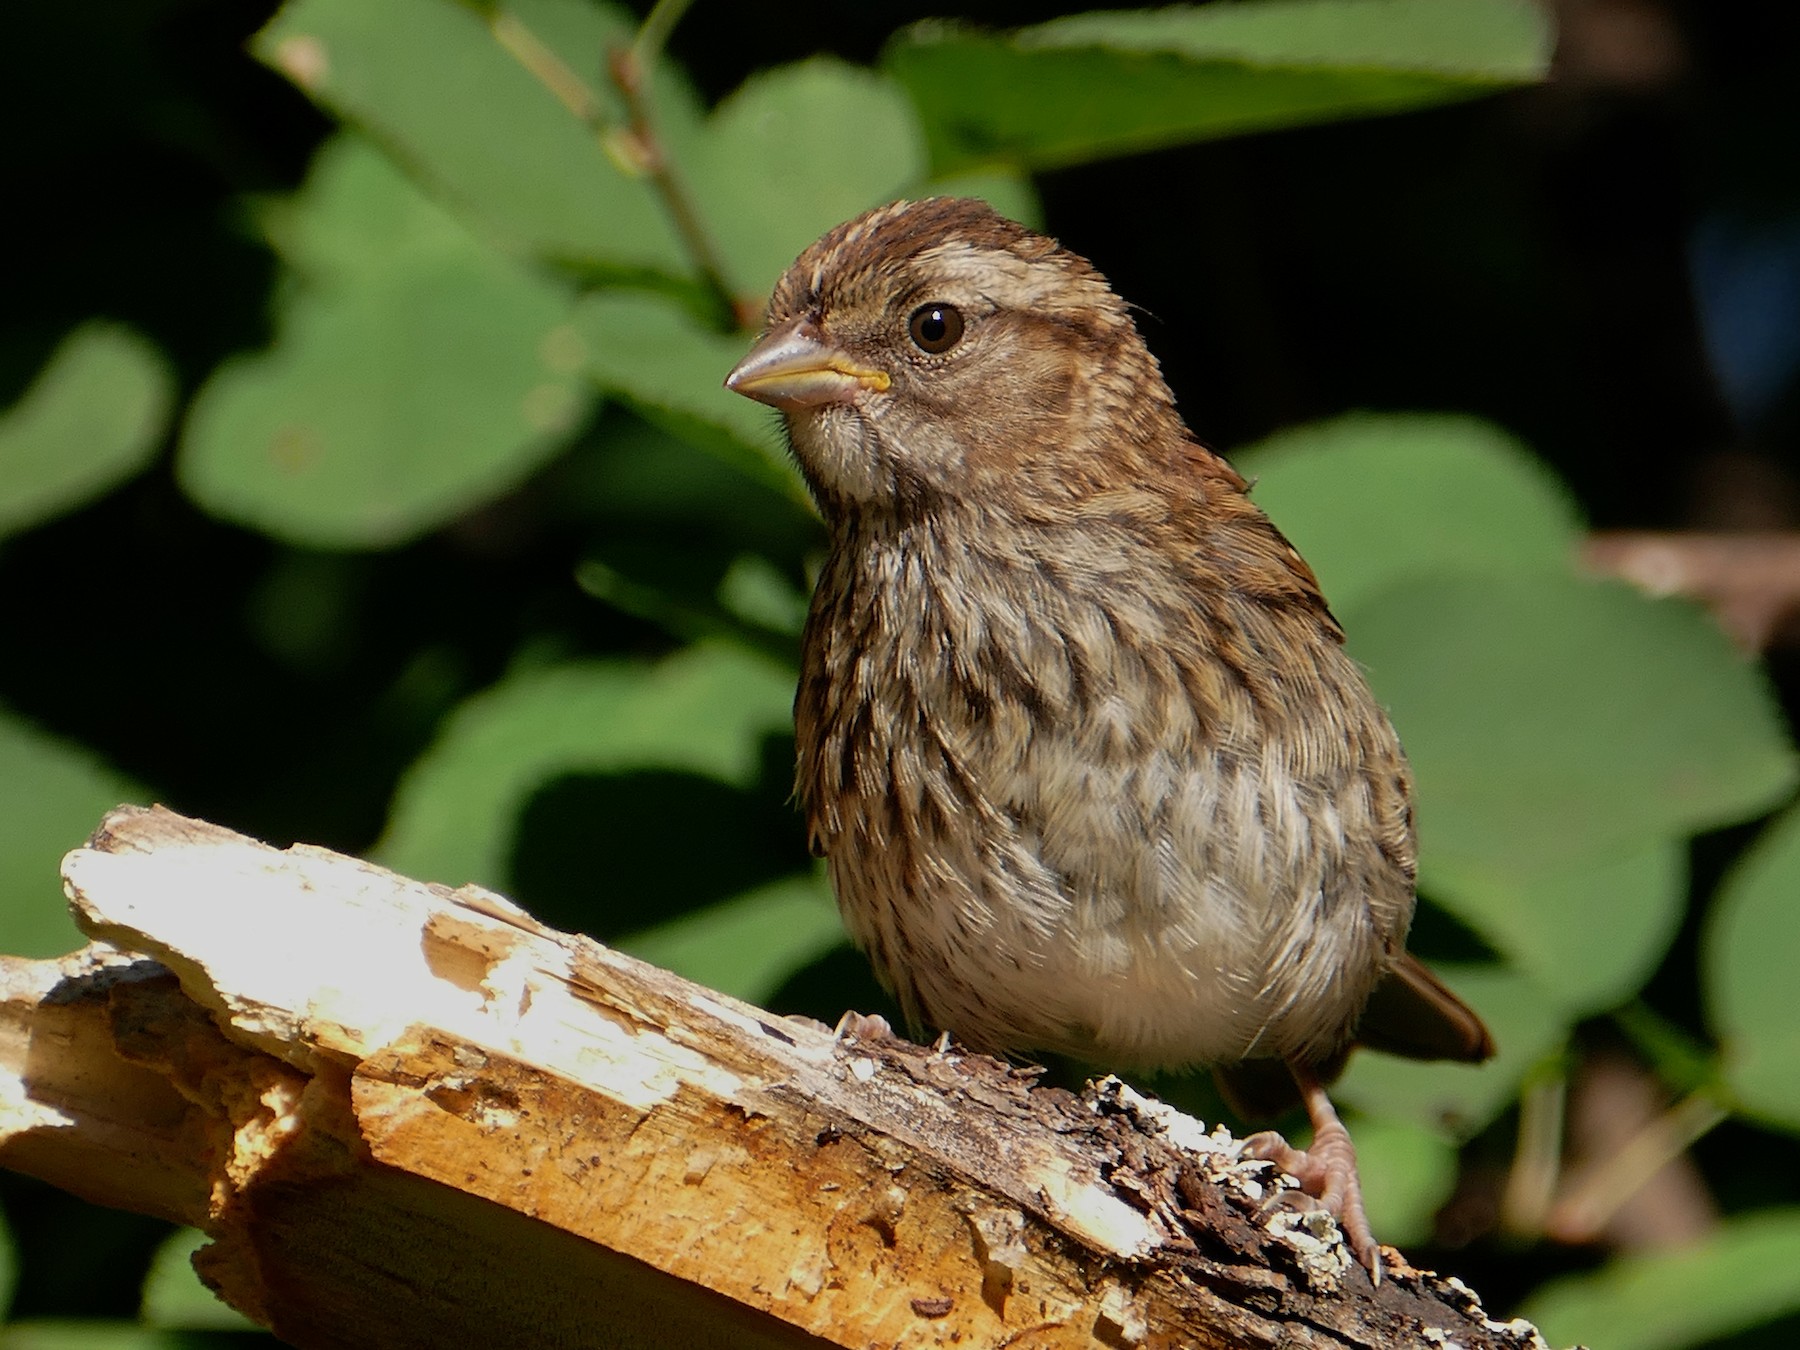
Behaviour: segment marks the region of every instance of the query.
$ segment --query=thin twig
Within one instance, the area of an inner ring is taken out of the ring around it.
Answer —
[[[1727,631],[1746,649],[1757,652],[1800,632],[1800,531],[1729,534],[1629,532],[1620,531],[1591,535],[1582,553],[1589,567],[1625,579],[1656,595],[1685,595],[1709,605]]]
[[[497,43],[599,139],[605,151],[628,171],[646,177],[662,201],[705,290],[724,318],[738,328],[754,327],[761,317],[760,303],[734,295],[721,258],[693,200],[676,173],[657,133],[649,98],[647,77],[674,27],[693,0],[658,0],[629,46],[608,53],[607,72],[625,105],[626,125],[610,125],[604,103],[586,81],[526,25],[509,13],[497,12],[489,25]]]
[[[608,54],[608,72],[625,103],[628,117],[627,132],[634,144],[635,158],[661,198],[702,283],[723,314],[737,328],[753,326],[759,317],[760,307],[740,299],[731,290],[722,261],[692,199],[676,173],[656,132],[647,89],[646,67],[637,62],[635,46],[615,49]]]
[[[1503,1227],[1514,1233],[1533,1237],[1541,1233],[1559,1180],[1567,1099],[1567,1070],[1559,1055],[1556,1062],[1528,1076],[1521,1100],[1516,1153],[1502,1198],[1501,1215]]]
[[[693,0],[657,0],[641,25],[630,49],[631,58],[640,71],[652,68],[673,30],[691,4]]]
[[[1612,1217],[1660,1171],[1731,1114],[1728,1108],[1707,1090],[1696,1091],[1644,1126],[1619,1149],[1593,1169],[1556,1204],[1545,1227],[1551,1235],[1565,1242],[1592,1241]]]
[[[573,114],[597,134],[604,135],[607,130],[604,110],[597,95],[558,55],[512,14],[496,10],[489,27],[499,45],[511,55]]]

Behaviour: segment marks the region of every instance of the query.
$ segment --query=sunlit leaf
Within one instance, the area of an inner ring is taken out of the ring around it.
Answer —
[[[1569,571],[1583,526],[1567,488],[1517,441],[1492,425],[1470,417],[1424,414],[1355,414],[1290,430],[1230,456],[1234,464],[1254,482],[1253,497],[1314,568],[1329,602],[1342,613],[1395,580],[1454,571]]]
[[[705,645],[689,648],[657,665],[593,661],[525,671],[471,699],[451,717],[434,745],[411,767],[399,786],[379,855],[382,863],[408,875],[459,884],[470,881],[508,889],[508,865],[520,813],[533,792],[561,775],[656,768],[687,771],[744,787],[756,779],[762,740],[789,727],[793,675],[780,664],[732,647]]]
[[[18,1253],[11,1227],[0,1214],[0,1323],[9,1318],[18,1282]]]
[[[682,161],[738,290],[751,295],[765,295],[797,254],[825,230],[875,205],[894,198],[925,175],[924,140],[906,93],[886,75],[831,59],[819,58],[753,75],[717,109]]]
[[[1424,1242],[1432,1236],[1434,1215],[1452,1195],[1458,1171],[1456,1146],[1440,1131],[1390,1117],[1362,1116],[1352,1126],[1367,1212],[1372,1227],[1385,1243],[1407,1245]]]
[[[1669,835],[1615,855],[1563,861],[1534,872],[1506,875],[1487,867],[1459,874],[1450,859],[1427,867],[1425,883],[1432,897],[1466,922],[1540,984],[1548,997],[1572,1016],[1612,1009],[1641,987],[1661,961],[1680,926],[1687,889],[1686,847],[1682,840]]]
[[[1263,0],[1251,3],[1078,15],[1004,35],[932,22],[905,31],[884,51],[883,62],[910,90],[925,122],[933,161],[940,171],[989,158],[1042,168],[1217,136],[1428,106],[1543,77],[1552,47],[1548,19],[1530,0]]]
[[[199,1229],[181,1228],[159,1244],[143,1283],[141,1317],[148,1325],[160,1328],[200,1331],[255,1331],[257,1325],[220,1299],[201,1282],[192,1265],[193,1254],[210,1241]]]
[[[753,554],[746,554],[735,560],[721,581],[718,596],[720,604],[729,612],[744,620],[774,632],[796,637],[801,633],[808,610],[809,597],[800,591],[766,558]]]
[[[159,350],[127,327],[93,320],[67,335],[21,398],[0,416],[0,537],[45,520],[92,499],[138,472],[148,463],[166,426],[174,395],[172,376]]]
[[[1800,1020],[1794,1013],[1797,956],[1800,952],[1800,808],[1791,809],[1771,825],[1722,886],[1708,919],[1704,945],[1704,985],[1710,1020],[1723,1046],[1726,1079],[1747,1111],[1791,1129],[1800,1129]]]
[[[581,375],[585,357],[562,291],[490,249],[404,179],[381,154],[347,134],[322,153],[298,202],[277,220],[277,233],[307,274],[286,296],[272,349],[228,362],[195,397],[177,467],[183,486],[206,510],[296,543],[324,547],[383,547],[410,539],[511,488],[555,453],[588,412],[593,388]]]
[[[0,1335],[0,1345],[6,1350],[212,1350],[216,1343],[208,1338],[207,1333],[158,1329],[123,1320],[29,1319],[8,1324]]]
[[[1501,965],[1460,965],[1436,962],[1433,969],[1482,1017],[1496,1041],[1497,1055],[1486,1064],[1423,1063],[1368,1051],[1356,1053],[1334,1094],[1372,1116],[1408,1122],[1425,1129],[1467,1136],[1486,1124],[1511,1101],[1524,1074],[1565,1040],[1569,1029],[1567,1018],[1536,982]]]
[[[251,43],[254,52],[336,113],[365,126],[427,181],[467,207],[505,239],[549,256],[622,269],[650,268],[682,274],[688,265],[645,178],[627,171],[580,118],[496,34],[496,25],[527,53],[542,45],[540,68],[557,67],[616,120],[602,77],[607,46],[629,39],[631,21],[615,7],[578,0],[520,0],[495,7],[491,23],[475,7],[450,0],[294,0]],[[656,92],[665,105],[686,97],[661,70]]]
[[[573,322],[584,343],[594,379],[606,390],[624,397],[640,414],[697,447],[711,451],[744,472],[801,500],[805,492],[785,450],[778,416],[769,409],[724,389],[722,380],[751,347],[748,336],[716,333],[669,299],[647,293],[617,290],[594,293],[580,303]]]
[[[1730,1219],[1701,1242],[1672,1252],[1618,1256],[1595,1272],[1555,1280],[1529,1298],[1519,1314],[1536,1324],[1551,1345],[1589,1344],[1613,1350],[1674,1350],[1711,1343],[1779,1317],[1800,1312],[1800,1210],[1781,1209]]]
[[[932,178],[908,194],[915,197],[940,196],[972,197],[984,200],[1000,214],[1041,232],[1047,227],[1041,202],[1030,179],[1023,174],[997,166],[984,167]]]
[[[104,764],[96,754],[49,735],[13,715],[0,712],[0,951],[21,956],[53,956],[79,948],[86,941],[69,917],[59,876],[63,854],[84,844],[108,809],[125,802],[148,803],[149,794],[141,787]]]
[[[1416,773],[1422,865],[1427,875],[1440,863],[1453,878],[1486,869],[1508,878],[1539,876],[1556,864],[1601,858],[1749,817],[1780,799],[1795,782],[1796,760],[1763,673],[1736,652],[1704,612],[1683,603],[1650,600],[1624,586],[1548,575],[1450,576],[1399,583],[1342,613],[1353,654],[1368,668],[1376,693],[1390,709]]]
[[[754,1003],[763,1004],[792,974],[847,940],[828,886],[816,873],[783,880],[616,941],[615,946],[706,986]]]

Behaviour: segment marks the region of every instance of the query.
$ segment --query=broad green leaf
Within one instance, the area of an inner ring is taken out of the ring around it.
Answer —
[[[616,947],[706,986],[759,1005],[766,1002],[792,974],[847,940],[830,891],[822,876],[809,874],[779,881],[619,940]]]
[[[1447,571],[1568,571],[1583,526],[1567,489],[1515,439],[1489,424],[1470,417],[1426,414],[1355,414],[1282,432],[1230,458],[1254,483],[1254,498],[1313,567],[1331,604],[1342,614],[1384,585],[1411,576],[1431,576]]]
[[[149,462],[166,426],[174,396],[172,376],[159,350],[127,327],[92,320],[75,329],[60,344],[22,397],[0,416],[0,537],[56,516],[98,496],[137,473]]]
[[[1800,1209],[1777,1209],[1727,1220],[1715,1233],[1695,1245],[1668,1252],[1617,1257],[1597,1271],[1554,1281],[1531,1296],[1519,1314],[1537,1325],[1551,1345],[1583,1343],[1612,1350],[1674,1350],[1711,1343],[1800,1310]]]
[[[1049,47],[1096,45],[1131,51],[1167,51],[1202,59],[1228,57],[1261,67],[1418,70],[1466,79],[1519,82],[1541,79],[1547,72],[1553,34],[1544,18],[1528,0],[1258,0],[1205,8],[1173,6],[1155,10],[1086,13],[1051,21],[1020,35],[1027,45]]]
[[[608,268],[686,273],[686,262],[646,179],[627,171],[589,127],[514,52],[537,53],[537,68],[566,72],[603,113],[617,119],[601,79],[607,46],[629,39],[630,23],[617,8],[578,0],[523,0],[494,7],[491,22],[473,7],[448,0],[294,0],[252,40],[252,50],[332,111],[369,129],[423,179],[467,206],[507,241],[544,255]],[[664,105],[690,97],[660,71],[655,93]]]
[[[1369,1221],[1383,1242],[1406,1246],[1430,1240],[1435,1214],[1450,1197],[1457,1178],[1457,1152],[1454,1144],[1440,1131],[1389,1117],[1363,1116],[1351,1123]]]
[[[1434,961],[1433,968],[1483,1019],[1495,1039],[1497,1054],[1480,1067],[1449,1063],[1423,1063],[1367,1051],[1356,1053],[1333,1095],[1370,1116],[1411,1123],[1419,1128],[1461,1136],[1475,1133],[1509,1104],[1526,1072],[1565,1041],[1569,1028],[1567,1018],[1536,982],[1502,965],[1460,965]]]
[[[379,856],[384,864],[411,876],[508,888],[508,860],[519,814],[532,792],[561,775],[655,768],[682,770],[745,786],[756,779],[762,738],[785,731],[790,721],[792,673],[773,661],[726,646],[698,645],[654,665],[593,661],[520,672],[470,700],[453,714],[436,742],[408,771],[397,791]]]
[[[1529,874],[1505,875],[1480,867],[1458,877],[1452,860],[1427,865],[1423,883],[1433,898],[1471,926],[1539,984],[1556,1005],[1574,1017],[1614,1008],[1637,991],[1659,964],[1680,927],[1687,886],[1686,848],[1680,839],[1668,835],[1616,855],[1560,863]]]
[[[200,1331],[255,1331],[257,1325],[228,1305],[202,1283],[192,1265],[193,1254],[210,1241],[204,1233],[192,1228],[181,1228],[159,1244],[143,1283],[140,1318],[148,1325],[159,1328]]]
[[[1041,203],[1029,177],[999,166],[988,166],[930,179],[908,195],[920,198],[935,196],[975,197],[985,201],[1002,215],[1041,232],[1046,226]]]
[[[1040,169],[1212,137],[1402,110],[1461,99],[1544,77],[1552,45],[1548,19],[1530,0],[1262,0],[1250,3],[1073,16],[1003,36],[932,21],[907,30],[889,44],[882,61],[910,90],[924,120],[934,165],[941,171],[984,160],[1002,160]]]
[[[59,875],[62,856],[85,842],[107,811],[123,802],[148,803],[148,792],[104,764],[90,751],[48,735],[15,716],[0,711],[0,952],[45,958],[78,949],[85,940],[68,915]]]
[[[0,1350],[208,1350],[218,1344],[205,1333],[157,1329],[122,1320],[31,1319],[8,1324],[0,1333]]]
[[[624,397],[643,416],[696,447],[710,451],[746,473],[800,500],[805,492],[784,448],[779,416],[763,406],[724,389],[722,380],[751,347],[748,336],[720,334],[700,323],[673,301],[644,292],[611,290],[590,294],[579,303],[574,320],[595,380],[607,391]]]
[[[1449,576],[1403,581],[1341,613],[1356,657],[1366,666],[1378,697],[1389,707],[1416,774],[1422,866],[1464,879],[1479,871],[1510,878],[1536,878],[1557,865],[1600,859],[1751,816],[1778,801],[1795,783],[1796,762],[1765,679],[1696,607],[1648,599],[1625,587],[1551,575]]]
[[[0,1324],[4,1323],[10,1315],[18,1280],[18,1255],[17,1246],[9,1224],[5,1222],[4,1216],[0,1214]]]
[[[1790,1129],[1800,1129],[1800,1018],[1795,1017],[1796,954],[1800,952],[1800,808],[1791,808],[1768,828],[1722,886],[1708,918],[1703,947],[1704,986],[1710,1020],[1724,1050],[1723,1065],[1729,1083],[1745,1110]]]
[[[797,638],[802,633],[809,606],[809,596],[796,588],[768,559],[756,554],[745,554],[736,559],[721,580],[717,599],[725,610],[743,620],[773,632]]]
[[[310,274],[286,296],[271,349],[227,363],[197,395],[186,428],[177,469],[184,488],[205,510],[294,543],[327,548],[392,546],[418,536],[512,488],[556,453],[588,412],[593,390],[581,374],[585,359],[562,293],[475,239],[444,210],[421,195],[374,149],[345,134],[321,154],[299,201],[277,230]]]
[[[887,76],[825,57],[755,74],[718,107],[682,161],[708,223],[715,231],[734,290],[765,296],[796,255],[830,227],[897,196],[924,177],[926,164],[922,133],[906,94]]]

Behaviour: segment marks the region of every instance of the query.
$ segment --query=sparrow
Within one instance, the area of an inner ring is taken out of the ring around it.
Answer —
[[[1234,1106],[1305,1105],[1314,1135],[1304,1151],[1267,1132],[1247,1141],[1338,1217],[1354,1255],[1379,1280],[1381,1258],[1365,1213],[1352,1142],[1326,1091],[1356,1043],[1416,1057],[1479,1061],[1494,1051],[1480,1018],[1405,950],[1417,875],[1411,775],[1396,733],[1353,659],[1310,567],[1250,498],[1247,480],[1193,437],[1125,304],[1089,261],[971,199],[934,198],[886,205],[832,229],[800,255],[773,290],[765,330],[725,387],[781,410],[791,451],[829,530],[829,546],[809,609],[796,699],[797,797],[850,933],[911,1021],[999,1055],[1048,1050],[1126,1072],[1211,1068]]]

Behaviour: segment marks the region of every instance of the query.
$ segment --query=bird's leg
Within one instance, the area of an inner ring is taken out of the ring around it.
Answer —
[[[1274,1130],[1261,1133],[1244,1140],[1244,1153],[1270,1162],[1299,1181],[1302,1188],[1339,1221],[1352,1252],[1378,1285],[1381,1278],[1381,1255],[1363,1206],[1355,1152],[1348,1130],[1335,1112],[1322,1082],[1306,1067],[1290,1060],[1289,1065],[1312,1124],[1313,1136],[1309,1149],[1296,1149]]]

